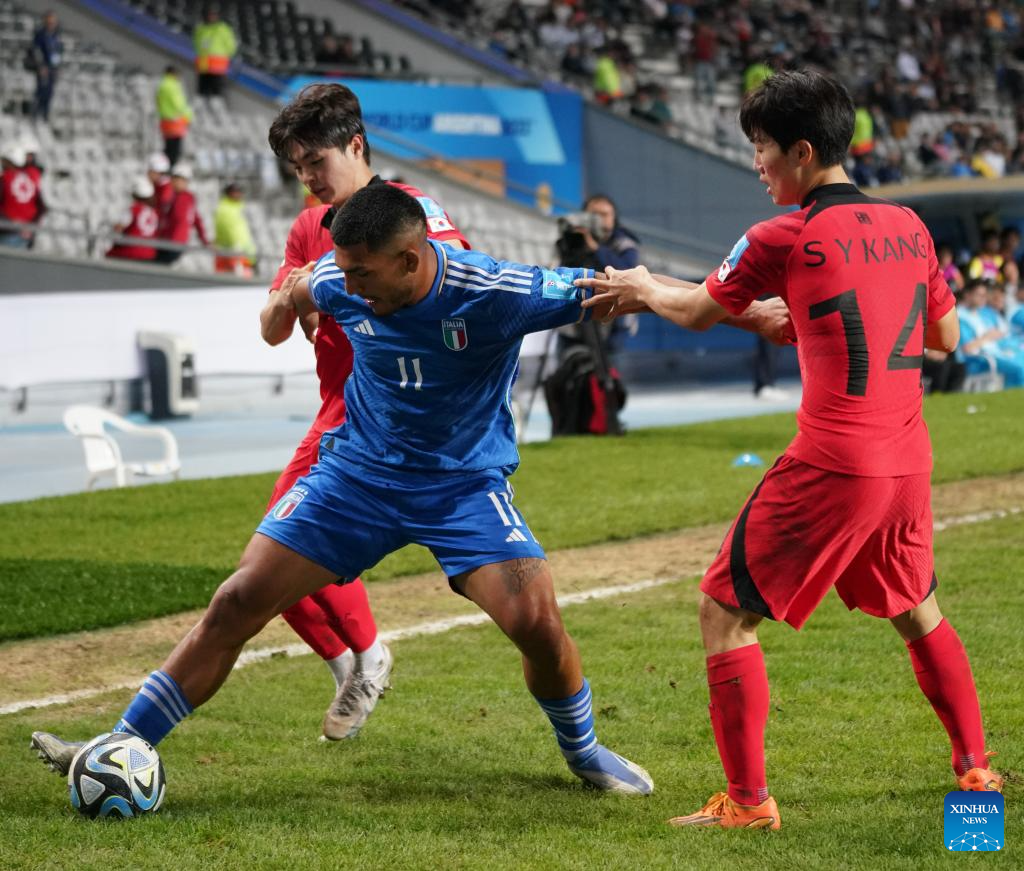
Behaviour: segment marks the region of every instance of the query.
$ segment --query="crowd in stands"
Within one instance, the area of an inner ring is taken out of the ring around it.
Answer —
[[[236,182],[227,183],[214,213],[214,236],[209,237],[191,188],[193,165],[183,158],[186,138],[194,114],[179,69],[168,65],[154,95],[164,150],[148,157],[146,174],[133,178],[123,217],[109,228],[115,240],[106,252],[108,258],[169,265],[177,262],[193,241],[193,231],[202,246],[214,249],[214,271],[252,277],[257,253],[243,208],[243,188]],[[38,142],[29,127],[0,143],[0,246],[33,248],[38,227],[48,209],[43,194],[43,167],[37,159]],[[196,89],[200,99],[219,96],[237,46],[232,29],[210,8],[194,29],[197,80]],[[63,55],[63,38],[56,13],[46,12],[27,52],[26,63],[36,75],[36,92],[29,114],[35,124],[47,124]]]
[[[1024,386],[1024,286],[1021,282],[1021,233],[1015,225],[1000,229],[990,228],[983,234],[981,249],[971,254],[964,252],[958,260],[950,244],[938,244],[937,251],[942,274],[956,295],[961,332],[960,345],[953,356],[931,351],[926,353],[924,371],[931,390],[945,392],[964,389],[965,385],[987,389]]]
[[[645,0],[631,4],[597,0],[552,0],[548,2],[466,3],[449,0],[402,0],[404,6],[546,77],[560,78],[613,108],[643,120],[668,133],[677,133],[680,98],[734,109],[744,93],[757,85],[772,69],[813,65],[837,74],[856,96],[859,112],[858,180],[865,186],[896,183],[922,175],[980,176],[992,179],[1024,169],[1024,12],[1011,0],[977,3],[954,0],[723,0]],[[734,111],[726,113],[727,127],[735,129]]]

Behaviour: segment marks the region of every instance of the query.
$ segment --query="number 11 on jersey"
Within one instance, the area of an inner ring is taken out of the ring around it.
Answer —
[[[410,362],[415,380],[412,387],[416,390],[420,390],[422,386],[423,380],[420,365],[420,358],[412,358]],[[409,374],[406,365],[406,358],[400,355],[397,359],[401,380],[399,385],[401,389],[406,389],[409,384]]]

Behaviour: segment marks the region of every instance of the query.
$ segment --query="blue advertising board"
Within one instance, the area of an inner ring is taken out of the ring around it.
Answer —
[[[452,159],[498,160],[504,164],[508,197],[534,205],[539,187],[547,185],[555,198],[578,208],[582,198],[582,102],[580,94],[521,88],[430,84],[354,79],[341,79],[360,99],[371,144],[397,157],[418,160],[430,154]],[[307,84],[326,79],[296,76],[281,97],[286,100]]]

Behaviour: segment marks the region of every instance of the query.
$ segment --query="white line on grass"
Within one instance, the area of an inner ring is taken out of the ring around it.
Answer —
[[[127,681],[40,698],[15,702],[0,706],[0,715],[12,714],[22,710],[65,704],[91,698],[113,691],[138,688],[145,679],[144,675]],[[481,625],[490,622],[490,617],[483,612],[418,624],[379,633],[381,640],[387,642],[443,633],[459,627]],[[559,596],[558,603],[562,606],[621,595],[626,595],[676,582],[678,578],[650,579],[629,584],[602,588]],[[242,668],[254,663],[281,656],[290,657],[312,654],[312,650],[305,643],[244,650],[236,662],[235,669]]]
[[[0,706],[0,716],[15,713],[22,710],[65,704],[95,697],[112,691],[138,688],[146,678],[139,677],[131,680],[35,699],[19,701]],[[381,640],[388,642],[443,633],[459,627],[481,625],[489,622],[490,618],[483,612],[413,625],[380,633]],[[676,582],[678,578],[665,579],[651,579],[625,585],[599,588],[558,597],[559,606],[563,606],[620,595],[626,595]],[[243,651],[234,667],[237,669],[278,656],[292,657],[312,654],[312,650],[304,644],[293,644]],[[955,526],[973,524],[1020,514],[1024,508],[1012,507],[954,517],[934,523],[934,531],[939,532]]]

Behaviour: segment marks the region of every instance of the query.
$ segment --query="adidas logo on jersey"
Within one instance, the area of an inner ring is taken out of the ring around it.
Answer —
[[[506,543],[515,542],[528,542],[527,537],[518,529],[513,529],[511,533],[506,537],[505,541]]]
[[[375,333],[369,320],[367,318],[355,327],[355,331],[365,335],[374,336]]]

